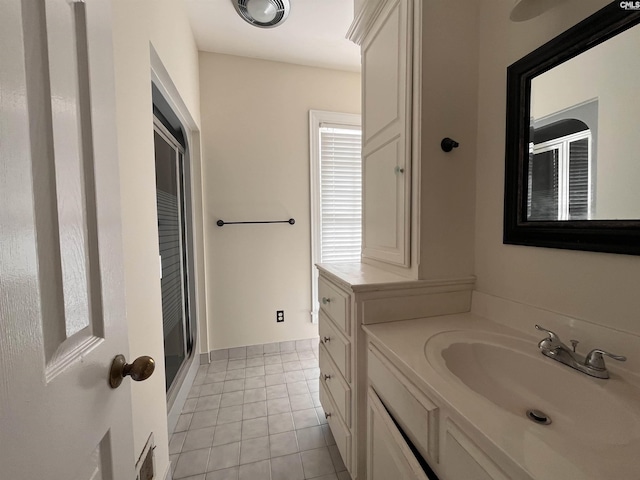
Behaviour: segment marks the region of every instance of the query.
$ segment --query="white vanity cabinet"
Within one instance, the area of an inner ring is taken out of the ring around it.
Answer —
[[[343,264],[337,265],[319,264],[318,298],[320,306],[319,325],[320,400],[342,458],[353,480],[367,480],[367,425],[372,415],[377,415],[369,407],[367,399],[368,380],[367,367],[372,364],[370,374],[379,396],[391,398],[401,413],[408,412],[411,419],[405,427],[426,449],[423,454],[437,459],[437,440],[435,436],[437,420],[437,408],[434,403],[414,389],[408,391],[396,381],[395,367],[379,355],[369,360],[365,333],[361,326],[450,313],[468,311],[473,278],[449,282],[416,281],[364,264]],[[388,422],[378,422],[378,432],[384,431]],[[398,480],[411,477],[399,476],[386,479]],[[386,478],[379,473],[374,478]],[[373,446],[384,448],[382,443]]]
[[[363,134],[362,139],[363,188],[363,258],[368,258],[404,267],[410,267],[411,182],[412,134],[412,110],[413,0],[372,0],[366,4],[369,22],[361,29],[362,37],[357,40],[361,45],[362,63]]]
[[[372,479],[499,480],[531,479],[526,474],[522,476],[505,474],[498,464],[471,437],[478,437],[478,432],[468,432],[460,426],[463,420],[458,418],[445,401],[429,390],[429,386],[424,382],[419,382],[420,388],[400,370],[401,366],[396,366],[390,354],[382,351],[384,347],[369,340],[367,344],[368,395],[367,450],[367,479]]]
[[[375,348],[369,350],[369,382],[367,436],[367,471],[369,480],[382,479],[420,479],[445,480],[510,480],[500,469],[447,415],[446,410],[439,407],[423,394],[393,367]],[[442,429],[439,421],[442,417]],[[423,467],[425,461],[428,467]]]
[[[352,459],[353,453],[352,417],[351,413],[353,408],[352,389],[352,380],[355,376],[352,370],[353,360],[353,345],[351,333],[353,331],[350,294],[324,277],[320,276],[318,286],[318,291],[320,307],[319,320],[319,334],[320,338],[319,355],[320,377],[320,401],[343,461],[347,469],[353,477],[355,472]]]
[[[474,223],[475,147],[477,124],[474,103],[477,93],[477,49],[468,47],[476,41],[478,7],[475,2],[425,2],[421,0],[365,0],[348,33],[348,38],[361,47],[362,76],[363,262],[414,279],[448,279],[469,276],[474,270]],[[462,146],[454,152],[444,153],[440,140],[451,135]]]
[[[375,478],[375,458],[376,450],[372,448],[372,444],[381,443],[376,437],[381,429],[372,430],[372,410],[384,419],[387,430],[391,430],[391,437],[388,443],[395,444],[387,448],[401,452],[403,461],[412,466],[412,470],[416,470],[424,476],[413,476],[408,478],[429,478],[409,445],[408,441],[428,465],[436,472],[439,458],[439,423],[440,409],[437,404],[418,389],[374,346],[369,344],[367,360],[369,394],[368,399],[369,418],[367,431],[368,441],[367,457],[368,479]]]
[[[415,444],[410,446],[396,423],[396,419],[390,416],[387,406],[371,387],[368,398],[367,445],[367,471],[369,480],[436,480],[436,471],[438,480],[509,480],[494,462],[475,446],[464,433],[451,423],[444,430],[444,456],[438,469],[430,462],[432,472],[426,472],[411,447],[418,448]]]

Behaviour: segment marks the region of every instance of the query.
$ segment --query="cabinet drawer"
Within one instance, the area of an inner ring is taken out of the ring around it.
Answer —
[[[369,382],[384,404],[421,454],[430,462],[438,463],[438,407],[404,377],[400,371],[396,368],[375,347],[370,346],[368,353],[368,368]]]
[[[318,292],[320,307],[343,331],[346,335],[350,335],[349,306],[349,295],[331,284],[325,279],[321,277],[318,283]]]
[[[336,407],[332,400],[325,386],[321,381],[319,394],[322,407],[327,415],[327,420],[339,451],[347,470],[351,473],[352,469],[351,459],[352,445],[352,437],[349,429],[336,411]]]
[[[350,356],[351,344],[343,335],[339,334],[337,329],[333,325],[331,321],[320,311],[319,328],[320,343],[324,346],[341,373],[347,382],[351,382],[350,361]]]
[[[351,398],[351,390],[349,386],[335,367],[328,354],[324,346],[320,345],[319,357],[320,377],[320,381],[330,393],[336,406],[347,426],[351,426],[351,410],[350,406]]]

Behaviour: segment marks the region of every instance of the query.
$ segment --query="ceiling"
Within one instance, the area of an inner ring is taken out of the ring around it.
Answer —
[[[235,11],[232,0],[184,0],[189,18],[199,50],[297,64],[351,71],[360,71],[360,48],[344,37],[352,22],[354,9],[353,0],[290,0],[291,8],[289,16],[284,23],[274,28],[267,29],[255,27],[245,22]]]

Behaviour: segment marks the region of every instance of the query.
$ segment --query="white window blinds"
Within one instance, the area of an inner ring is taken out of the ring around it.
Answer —
[[[361,253],[362,193],[361,134],[360,127],[320,125],[320,208],[321,224],[320,228],[321,242],[321,263],[359,262]]]

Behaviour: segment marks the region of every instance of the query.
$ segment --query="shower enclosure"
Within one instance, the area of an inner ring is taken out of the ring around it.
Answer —
[[[185,173],[185,148],[183,139],[180,131],[171,131],[157,116],[154,120],[154,137],[158,231],[160,259],[159,257],[159,273],[161,277],[162,303],[162,317],[165,355],[166,389],[168,393],[182,368],[193,349],[193,326],[190,312],[189,289],[188,249],[186,216]]]

